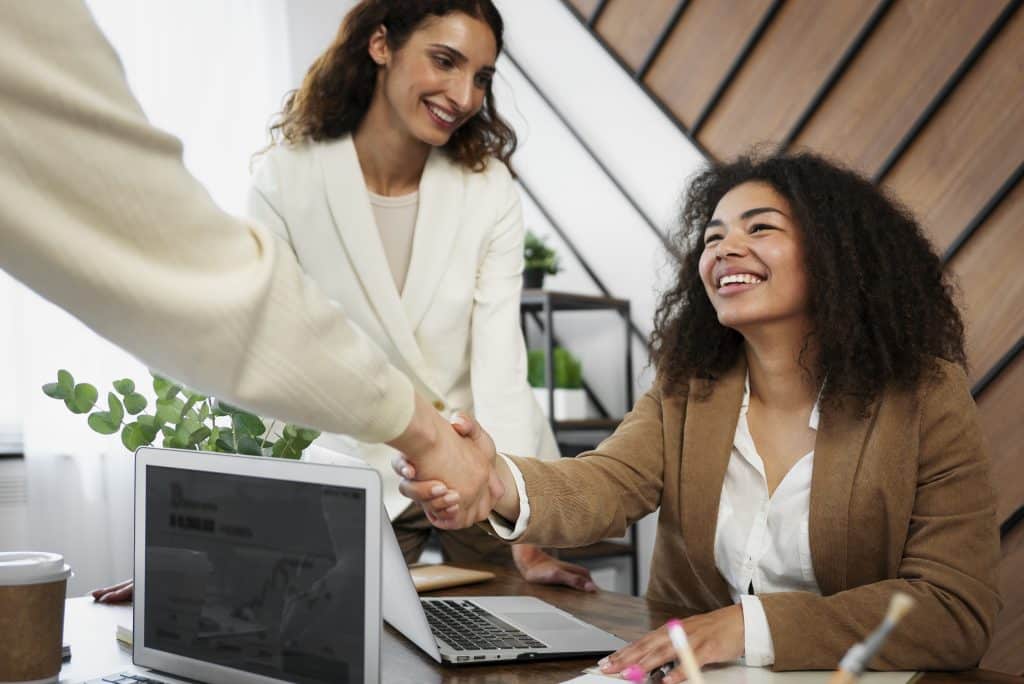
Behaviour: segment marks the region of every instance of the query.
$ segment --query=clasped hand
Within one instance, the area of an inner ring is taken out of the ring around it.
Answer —
[[[486,519],[506,491],[494,467],[497,454],[493,440],[474,419],[457,413],[451,420],[452,430],[442,430],[433,449],[415,456],[400,454],[393,459],[392,467],[402,478],[399,488],[404,495],[421,505],[428,519],[435,527],[452,530],[465,528]]]

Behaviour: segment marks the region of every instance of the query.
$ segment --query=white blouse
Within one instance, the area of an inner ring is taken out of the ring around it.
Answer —
[[[789,471],[770,497],[763,463],[750,434],[747,418],[750,396],[748,376],[741,406],[731,454],[721,492],[715,539],[715,566],[728,584],[733,601],[742,604],[745,630],[745,663],[752,666],[766,666],[774,663],[774,647],[766,616],[757,594],[790,591],[821,593],[813,571],[809,540],[809,507],[814,451],[807,453]],[[520,501],[520,514],[514,528],[510,528],[495,514],[489,520],[496,533],[505,539],[513,540],[521,536],[529,521],[530,509],[522,474],[510,459],[506,459],[516,483]],[[815,403],[808,426],[817,431],[819,420],[819,403]]]

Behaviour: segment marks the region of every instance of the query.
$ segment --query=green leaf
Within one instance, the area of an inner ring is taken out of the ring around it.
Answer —
[[[308,443],[310,443],[320,436],[320,432],[312,429],[306,428],[300,428],[298,431],[298,437],[304,441],[306,441],[308,447]]]
[[[91,429],[100,434],[108,435],[117,432],[120,427],[120,420],[115,422],[110,412],[95,412],[89,415],[87,422]]]
[[[301,457],[302,449],[296,447],[293,441],[288,439],[282,439],[275,443],[272,449],[272,455],[279,458],[298,459]]]
[[[143,435],[146,439],[146,443],[151,443],[159,433],[161,427],[155,417],[151,416],[139,416],[136,422]]]
[[[235,430],[243,434],[253,437],[257,437],[263,434],[266,430],[266,426],[260,418],[251,414],[240,412],[232,415],[232,424]]]
[[[184,403],[181,399],[169,398],[161,398],[156,401],[157,410],[156,411],[156,417],[163,422],[177,425],[182,419],[182,410],[184,407]]]
[[[174,398],[181,389],[181,386],[163,377],[154,375],[153,388],[158,398],[170,400]]]
[[[119,398],[114,393],[110,392],[108,395],[108,404],[111,423],[116,423],[118,429],[124,417],[124,408]]]
[[[86,383],[81,383],[74,386],[74,390],[71,395],[65,399],[65,404],[71,412],[78,414],[88,413],[95,405],[99,393],[93,385]]]
[[[166,438],[172,438],[175,434],[175,428],[171,426],[165,425],[160,426],[160,431],[164,436]]]
[[[200,399],[199,395],[190,395],[190,393],[186,392],[186,399],[187,399],[184,403],[182,410],[182,417],[184,418]]]
[[[219,411],[218,415],[224,416],[231,415],[238,413],[246,413],[243,410],[220,400],[216,400],[216,411]]]
[[[183,391],[187,399],[194,400],[193,403],[205,400],[207,396],[197,393],[186,388]]]
[[[72,375],[66,370],[62,369],[58,371],[58,384],[69,395],[72,393],[75,383]]]
[[[238,453],[248,455],[257,456],[261,456],[262,454],[259,443],[257,441],[253,436],[246,434],[238,435]]]
[[[124,378],[126,379],[117,380],[112,383],[116,391],[125,397],[133,393],[135,389],[135,383],[130,379]]]
[[[222,451],[228,453],[237,453],[237,446],[234,439],[234,435],[228,431],[222,431],[215,442],[217,447]]]
[[[211,435],[211,430],[207,427],[203,426],[191,433],[188,437],[188,442],[192,445],[197,445]]]
[[[125,396],[124,403],[125,408],[129,414],[136,415],[146,408],[148,401],[142,394],[132,392]]]
[[[121,436],[122,443],[128,450],[133,452],[142,446],[151,444],[156,434],[149,435],[136,421],[127,425],[122,429]]]
[[[201,405],[199,410],[198,419],[201,423],[206,421],[210,416],[210,409],[208,403],[204,401]]]
[[[298,426],[291,424],[286,424],[283,431],[283,435],[288,438],[296,438],[298,435]]]
[[[48,396],[57,399],[65,399],[70,396],[66,389],[57,383],[49,383],[42,386],[42,391]]]

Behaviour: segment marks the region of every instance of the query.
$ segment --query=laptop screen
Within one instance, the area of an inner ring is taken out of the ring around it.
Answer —
[[[145,640],[147,647],[211,663],[293,682],[362,682],[364,678],[364,597],[366,506],[365,493],[362,489],[149,465],[147,469],[146,494]]]

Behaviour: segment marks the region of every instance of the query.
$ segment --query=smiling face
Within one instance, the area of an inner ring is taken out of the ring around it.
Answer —
[[[704,232],[704,248],[700,261],[700,277],[721,324],[745,334],[765,324],[790,320],[806,326],[809,319],[809,293],[801,230],[794,220],[790,204],[766,182],[747,182],[733,188],[721,198]]]
[[[415,139],[432,146],[444,146],[456,129],[479,112],[489,91],[497,53],[495,36],[488,24],[461,12],[454,12],[440,17],[433,17],[423,22],[400,49],[392,51],[388,48],[385,29],[381,26],[370,41],[369,54],[380,67],[378,79],[378,92],[386,101],[391,123]]]

